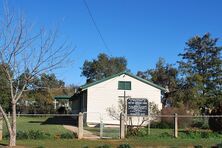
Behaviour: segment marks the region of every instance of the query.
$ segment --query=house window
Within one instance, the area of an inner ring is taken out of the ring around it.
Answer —
[[[118,90],[131,90],[131,81],[119,81],[118,84]]]

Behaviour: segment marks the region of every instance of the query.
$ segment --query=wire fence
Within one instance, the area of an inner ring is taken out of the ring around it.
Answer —
[[[144,124],[137,125],[133,125],[132,122],[133,121],[129,122],[130,119],[128,117],[127,120],[128,127],[127,134],[129,136],[146,136],[152,138],[172,138],[176,137],[185,138],[222,138],[222,115],[198,115],[194,116],[188,115],[180,115],[174,114],[176,115],[151,115],[148,117],[143,117],[144,123],[143,121]],[[134,117],[135,118],[134,120],[139,117]]]
[[[136,122],[132,122],[132,117],[130,117],[125,118],[125,128],[126,136],[147,136],[147,138],[174,138],[175,136],[181,138],[222,138],[222,135],[217,128],[221,128],[222,119],[222,115],[198,115],[194,116],[188,115],[151,115],[144,117],[133,117]],[[18,112],[17,117],[17,139],[71,139],[78,138],[78,122],[79,114],[19,114]],[[93,115],[89,113],[84,113],[83,123],[83,138],[104,139],[120,139],[120,125],[118,124],[113,125],[105,123],[104,122],[99,114],[92,116],[96,121],[92,123],[88,123],[86,119]],[[5,123],[3,121],[3,138],[8,138],[9,136]],[[11,114],[8,114],[9,120],[12,120]]]
[[[96,139],[115,139],[119,138],[119,136],[120,126],[118,124],[116,125],[104,123],[102,116],[100,113],[86,112],[84,114],[84,125],[83,130],[84,128],[83,137],[89,139],[91,138]],[[88,119],[92,122],[87,122],[88,120]]]

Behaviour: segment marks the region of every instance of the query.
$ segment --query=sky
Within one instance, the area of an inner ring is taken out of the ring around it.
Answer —
[[[108,48],[104,44],[89,14],[86,6],[83,0],[8,0],[10,9],[16,12],[22,12],[28,22],[31,22],[37,28],[44,27],[49,30],[55,27],[59,29],[60,41],[66,40],[72,44],[75,50],[70,57],[74,62],[71,66],[67,63],[68,66],[55,72],[58,78],[62,80],[67,84],[81,85],[85,83],[85,77],[81,76],[81,68],[85,60],[91,60],[96,58],[99,53],[105,53],[110,56],[117,57],[122,56],[126,58],[128,62],[128,67],[134,75],[139,71],[144,71],[155,67],[157,60],[161,57],[165,59],[167,63],[174,64],[179,60],[178,54],[183,52],[183,49],[186,47],[185,42],[192,37],[196,35],[202,35],[209,31],[213,37],[222,38],[222,8],[222,0],[85,0]],[[0,0],[0,5],[3,5],[3,0]],[[221,38],[218,43],[221,44]]]

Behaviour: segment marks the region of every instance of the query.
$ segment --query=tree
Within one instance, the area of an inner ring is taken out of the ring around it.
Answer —
[[[218,38],[212,38],[210,34],[206,33],[205,35],[201,36],[196,36],[192,38],[186,42],[187,47],[184,49],[184,53],[178,54],[183,58],[179,63],[179,67],[182,74],[181,76],[183,80],[185,86],[183,90],[189,90],[189,94],[193,94],[186,99],[191,100],[190,102],[195,103],[200,108],[211,108],[222,100],[222,64],[221,53],[222,47],[217,46]]]
[[[51,31],[47,32],[43,29],[36,33],[36,30],[31,30],[33,26],[29,26],[25,21],[23,17],[12,15],[10,14],[8,9],[6,7],[5,11],[4,16],[0,17],[0,60],[2,67],[2,73],[6,76],[7,84],[9,85],[10,101],[12,113],[12,117],[11,122],[9,120],[4,109],[0,103],[0,110],[5,120],[9,133],[10,137],[9,142],[9,146],[16,146],[16,104],[20,99],[29,86],[34,81],[35,77],[41,74],[54,70],[63,66],[70,61],[67,61],[68,57],[74,50],[65,42],[59,44],[57,41],[57,31]]]
[[[27,87],[28,92],[27,90],[22,96],[19,102],[19,110],[20,112],[31,113],[49,113],[54,112],[53,101],[55,96],[58,95],[66,95],[68,90],[69,89],[65,87],[65,82],[62,81],[57,79],[55,74],[53,73],[48,74],[46,73],[42,73],[40,76],[33,78],[33,80],[31,84]],[[17,79],[22,80],[25,74],[23,74]],[[28,102],[30,103],[27,107],[27,103],[24,102]],[[26,75],[28,75],[28,71],[27,70]]]
[[[7,112],[10,111],[10,99],[9,101],[10,97],[10,93],[8,92],[9,88],[9,85],[8,85],[6,76],[3,72],[2,65],[0,65],[0,83],[1,81],[0,86],[0,104],[2,104],[3,109],[7,111]]]
[[[136,117],[128,116],[127,119],[124,120],[125,124],[128,125],[127,128],[127,134],[130,135],[135,135],[139,134],[139,130],[144,124],[148,124],[150,121],[150,120],[156,120],[155,116],[154,118],[153,116],[152,119],[146,116],[142,117]],[[117,107],[113,105],[105,109],[110,117],[115,120],[120,120],[120,113],[124,113],[124,101],[123,99],[119,99],[118,101],[118,105]],[[151,115],[158,115],[160,112],[157,105],[153,102],[149,102],[149,107],[150,111],[149,111]],[[138,125],[133,125],[133,119],[138,119],[136,120],[140,122],[137,122]]]
[[[103,53],[102,53],[98,55],[97,59],[94,59],[91,61],[86,60],[83,65],[81,69],[82,69],[82,76],[85,76],[87,79],[87,83],[89,83],[109,76],[113,74],[120,73],[118,72],[126,71],[127,69],[127,60],[123,57],[110,57],[107,55]]]
[[[155,69],[150,69],[144,72],[140,71],[137,72],[137,76],[141,77],[141,78],[149,80],[156,84],[157,84],[165,88],[168,87],[170,93],[171,92],[175,92],[178,88],[178,72],[177,68],[174,68],[173,65],[166,63],[164,59],[163,58],[159,58],[159,60],[157,61]],[[172,106],[174,102],[174,95],[170,94],[172,95],[167,98],[163,98],[162,103],[165,105],[169,104],[169,102]]]
[[[65,82],[61,80],[58,80],[55,75],[54,73],[48,74],[44,73],[41,75],[40,82],[42,84],[39,84],[43,87],[52,88],[60,88],[65,86]]]

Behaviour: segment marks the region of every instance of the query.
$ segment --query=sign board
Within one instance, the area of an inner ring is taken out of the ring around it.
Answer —
[[[144,98],[131,98],[127,99],[127,115],[130,116],[147,116],[148,114],[148,100]]]

